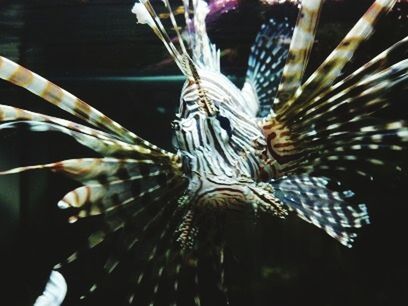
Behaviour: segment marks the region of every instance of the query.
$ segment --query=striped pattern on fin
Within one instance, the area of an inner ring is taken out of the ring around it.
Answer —
[[[8,171],[10,173],[16,173],[29,170],[40,169],[48,169],[54,172],[63,174],[83,184],[88,185],[112,183],[117,181],[131,179],[140,179],[149,178],[153,173],[170,172],[179,173],[177,168],[172,164],[167,162],[159,163],[161,162],[145,159],[120,159],[107,157],[109,158],[88,158],[72,159],[41,165],[30,166],[18,168]]]
[[[183,0],[184,10],[185,10],[186,28],[187,33],[186,38],[187,42],[192,53],[193,62],[197,65],[198,68],[211,70],[216,72],[220,72],[220,52],[215,45],[211,43],[207,33],[205,20],[209,11],[208,4],[202,0]]]
[[[192,79],[193,77],[192,66],[194,66],[190,57],[185,48],[183,41],[179,39],[180,46],[178,49],[170,37],[168,33],[150,1],[148,0],[141,0],[135,3],[132,11],[136,16],[138,23],[147,24],[152,29],[156,36],[160,39],[180,70],[187,78]],[[163,5],[168,11],[171,17],[170,19],[175,29],[177,29],[176,33],[179,35],[178,30],[178,26],[175,22],[174,15],[168,1],[164,0]]]
[[[292,103],[300,103],[312,99],[324,90],[331,86],[335,80],[341,73],[344,67],[350,60],[359,46],[373,34],[376,22],[392,8],[396,2],[396,0],[376,0],[367,11],[345,37],[342,41],[328,57],[323,63],[309,78],[302,86],[301,88],[291,100],[282,107],[278,117],[286,112]]]
[[[350,166],[352,160],[367,163],[364,170],[358,171],[368,178],[370,172],[369,165],[378,164],[377,160],[381,160],[401,169],[401,156],[395,159],[385,160],[386,156],[376,158],[372,156],[365,158],[363,155],[374,150],[387,151],[394,155],[406,147],[405,131],[407,127],[406,123],[401,121],[379,122],[374,123],[370,117],[391,104],[396,97],[407,90],[406,84],[408,80],[408,63],[406,47],[408,42],[407,38],[388,49],[345,79],[337,83],[310,102],[293,104],[285,117],[281,116],[281,123],[276,117],[271,121],[265,120],[262,126],[264,134],[267,139],[268,150],[272,157],[280,163],[279,170],[282,175],[302,170],[307,172],[320,169],[342,171],[344,165],[335,165],[329,160],[347,162]],[[357,172],[354,164],[350,171]]]
[[[49,123],[57,125],[79,132],[102,139],[111,139],[116,140],[116,138],[113,138],[110,134],[70,121],[55,117],[42,114],[29,111],[11,106],[5,105],[0,105],[0,122],[15,121],[23,120]]]
[[[357,208],[348,204],[354,195],[352,191],[348,190],[342,192],[330,190],[327,185],[330,180],[324,177],[313,177],[302,175],[300,176],[290,176],[271,182],[275,193],[278,198],[291,209],[295,211],[301,218],[324,230],[330,235],[346,246],[351,247],[356,235],[354,231],[366,224],[369,224],[367,209],[364,204],[359,204]]]
[[[42,77],[27,69],[10,60],[0,56],[0,78],[22,87],[35,94],[41,97],[47,101],[76,116],[98,127],[109,130],[120,139],[127,141],[133,142],[136,137],[135,135],[107,117],[78,98]]]
[[[201,301],[199,289],[199,281],[198,266],[201,253],[197,243],[191,250],[180,249],[175,242],[177,235],[177,228],[179,227],[182,216],[188,213],[189,205],[184,209],[178,204],[178,209],[169,217],[163,223],[163,228],[157,236],[158,238],[155,243],[151,245],[147,258],[140,267],[133,280],[133,285],[134,291],[129,294],[128,305],[137,305],[141,304],[152,305],[158,305],[164,293],[167,305],[177,305],[180,300],[179,291],[183,290],[183,298],[182,303],[186,303],[189,305],[201,305]],[[169,301],[170,296],[173,302]]]
[[[316,98],[315,103],[302,111],[297,113],[297,118],[290,123],[291,129],[294,133],[302,124],[303,128],[311,124],[315,124],[320,120],[319,129],[324,126],[328,127],[332,124],[340,123],[340,120],[344,122],[348,121],[360,116],[367,116],[381,109],[390,105],[393,93],[400,91],[404,83],[408,81],[408,58],[387,68],[373,75],[367,77],[353,85],[337,93],[330,93],[321,100]]]
[[[283,67],[287,59],[290,39],[293,29],[289,24],[287,18],[282,22],[271,19],[266,24],[262,25],[260,32],[258,34],[252,47],[248,62],[248,68],[246,76],[246,81],[242,89],[242,93],[246,96],[247,103],[250,104],[253,116],[264,117],[271,111],[272,100],[275,95],[282,75]]]
[[[47,101],[95,126],[112,133],[112,137],[125,142],[145,147],[153,152],[157,155],[163,155],[174,159],[174,154],[161,149],[136,135],[123,127],[119,124],[75,96],[35,73],[25,68],[10,60],[0,56],[0,78],[24,88]]]
[[[96,230],[89,235],[87,244],[84,248],[73,253],[55,267],[58,268],[71,263],[79,259],[81,253],[84,253],[104,242],[104,240],[121,229],[133,229],[133,233],[129,233],[132,237],[125,240],[127,244],[125,247],[126,253],[134,248],[136,244],[139,244],[143,238],[139,235],[145,233],[153,227],[158,221],[162,219],[164,213],[169,210],[169,202],[165,199],[172,198],[176,198],[181,191],[182,193],[181,185],[173,182],[170,186],[174,188],[172,191],[169,187],[164,188],[159,196],[144,200],[138,203],[134,202],[130,206],[128,202],[119,203],[122,205],[111,209],[104,210],[104,227]],[[115,268],[113,264],[106,261],[105,265],[111,273]],[[77,221],[74,216],[70,222],[72,223]],[[149,220],[141,220],[146,218],[146,214],[149,215]],[[113,262],[113,257],[108,260]],[[170,210],[174,212],[174,207]],[[81,216],[76,216],[80,218]]]
[[[371,180],[381,178],[388,182],[399,177],[407,170],[406,153],[408,149],[408,127],[407,123],[403,121],[399,121],[369,125],[369,121],[361,119],[362,120],[353,122],[330,126],[316,135],[309,135],[302,140],[303,145],[306,149],[302,153],[302,158],[298,159],[296,165],[286,171],[291,172],[307,172],[322,171],[334,173],[344,173],[348,175],[356,175],[364,177]]]
[[[165,166],[149,160],[124,160],[110,158],[98,159],[87,158],[70,160],[42,166],[45,168],[49,168],[57,172],[62,172],[86,185],[68,194],[59,204],[60,208],[66,209],[70,204],[71,217],[69,221],[74,222],[81,218],[103,214],[104,225],[93,231],[88,237],[86,246],[79,249],[55,266],[56,270],[77,261],[83,254],[100,245],[113,234],[127,230],[127,239],[123,241],[126,245],[125,252],[132,250],[153,227],[161,227],[163,220],[167,222],[175,222],[169,214],[175,215],[176,208],[168,202],[173,201],[183,193],[186,187],[186,182],[184,178],[169,174]],[[106,277],[110,275],[120,263],[121,259],[116,250],[107,260],[103,269]],[[94,292],[99,286],[95,283],[90,286],[88,294]],[[155,263],[154,256],[148,259]],[[163,219],[167,215],[169,219]]]
[[[154,305],[161,292],[163,282],[168,281],[171,265],[177,265],[180,255],[174,247],[174,231],[177,227],[178,215],[178,211],[174,206],[171,211],[165,212],[161,217],[161,219],[157,219],[159,229],[154,237],[154,243],[147,243],[150,245],[146,257],[142,259],[143,264],[139,267],[134,276],[130,279],[131,286],[126,305],[137,305],[141,301],[137,298],[142,290],[146,305]],[[137,243],[132,243],[128,251],[135,253],[138,251],[139,244],[144,242],[137,239]],[[129,231],[129,237],[134,237],[133,233]],[[142,231],[146,232],[149,228],[144,227]],[[155,230],[152,226],[150,230]]]
[[[207,3],[202,0],[183,0],[184,13],[186,24],[186,35],[182,36],[181,34],[173,12],[169,0],[163,0],[163,7],[167,10],[172,27],[175,31],[177,36],[176,40],[171,39],[166,28],[160,18],[161,14],[157,14],[153,6],[149,0],[141,0],[135,4],[131,12],[135,13],[139,23],[148,25],[162,42],[183,74],[191,80],[194,80],[196,71],[200,68],[204,68],[218,72],[220,71],[220,52],[209,40],[206,30],[205,19],[209,11]],[[187,42],[188,48],[184,44],[184,38]]]
[[[13,121],[0,124],[0,130],[8,129],[23,128],[36,132],[49,132],[49,131],[62,133],[70,136],[81,144],[99,153],[104,156],[132,157],[149,156],[153,155],[151,150],[142,146],[129,144],[115,139],[110,139],[95,137],[95,135],[91,135],[80,132],[78,132],[56,124],[38,121]],[[165,160],[169,157],[162,156]],[[15,173],[14,170],[9,173]]]
[[[155,171],[142,179],[138,176],[134,178],[132,177],[126,180],[122,180],[114,181],[108,184],[93,184],[80,187],[68,193],[59,201],[58,206],[64,209],[71,207],[79,209],[70,219],[70,223],[74,222],[78,219],[94,215],[99,215],[123,206],[131,205],[137,201],[144,202],[152,201],[150,199],[158,200],[162,192],[162,188],[178,179],[169,173]]]
[[[364,80],[368,78],[375,78],[375,75],[399,62],[401,62],[408,57],[408,36],[387,49],[344,79],[336,83],[313,99],[308,101],[304,101],[301,105],[297,105],[297,107],[292,107],[280,118],[288,123],[301,117],[303,112],[307,110],[315,107],[323,103],[342,92],[343,94],[352,91],[358,83],[364,83]],[[398,65],[397,67],[402,65]]]
[[[154,299],[159,289],[160,281],[166,273],[168,268],[166,264],[169,260],[170,255],[176,252],[172,245],[172,238],[178,219],[178,211],[175,199],[183,192],[185,185],[179,182],[164,187],[159,198],[137,203],[140,205],[133,205],[120,211],[110,211],[105,214],[105,226],[93,232],[88,238],[87,244],[72,254],[64,261],[57,265],[56,268],[65,267],[81,258],[85,253],[98,246],[114,234],[120,231],[120,237],[117,244],[107,257],[97,276],[92,283],[87,285],[80,299],[84,299],[98,290],[102,284],[109,284],[110,278],[120,265],[125,265],[130,273],[121,280],[127,287],[130,285],[143,290],[143,296]],[[140,303],[140,299],[135,301],[132,293],[124,304]],[[143,285],[149,280],[149,289]]]
[[[141,231],[132,230],[132,241],[127,247],[131,249],[140,235],[144,235],[157,220],[162,217],[164,211],[169,209],[164,203],[170,199],[176,199],[184,192],[187,180],[169,163],[161,163],[150,160],[141,160],[106,158],[87,158],[67,160],[50,164],[18,168],[6,173],[44,168],[63,173],[85,185],[68,193],[57,205],[62,209],[68,209],[70,223],[75,223],[80,219],[100,215],[104,216],[104,226],[89,234],[87,246],[73,253],[62,262],[54,267],[58,269],[79,259],[82,254],[98,246],[115,233],[128,227],[135,226],[141,223]],[[119,261],[116,257],[110,257],[109,262],[106,263],[105,272],[109,274],[114,270]],[[147,214],[148,220],[139,220],[140,217]],[[93,291],[97,288],[95,283],[89,290]],[[156,215],[150,216],[153,211],[158,211]],[[172,211],[176,208],[171,207]]]
[[[302,80],[306,67],[308,63],[311,51],[314,44],[315,36],[320,14],[321,8],[323,4],[324,0],[304,0],[302,2],[300,11],[291,42],[287,61],[283,69],[283,73],[281,82],[279,85],[277,95],[274,101],[274,106],[275,112],[278,112],[280,107],[286,102],[292,98],[301,85]]]

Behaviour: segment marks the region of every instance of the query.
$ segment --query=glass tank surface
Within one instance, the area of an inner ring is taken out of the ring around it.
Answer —
[[[54,294],[64,301],[48,305],[283,305],[393,305],[407,300],[405,235],[408,131],[406,97],[408,85],[408,2],[387,0],[306,0],[302,1],[196,0],[133,1],[109,0],[0,1],[0,194],[1,294],[5,305],[40,305]]]

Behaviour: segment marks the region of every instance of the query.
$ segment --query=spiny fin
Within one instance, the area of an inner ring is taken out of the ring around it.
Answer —
[[[300,87],[304,73],[306,69],[314,42],[321,9],[324,1],[322,0],[304,0],[302,3],[297,22],[291,42],[287,61],[283,69],[283,73],[281,83],[279,84],[277,96],[274,101],[274,106],[275,112],[279,112],[280,107],[294,96],[295,93]]]
[[[189,79],[194,80],[197,69],[203,68],[219,72],[220,70],[220,54],[215,45],[211,44],[206,31],[205,19],[209,10],[206,2],[202,0],[183,0],[184,12],[186,27],[186,35],[182,35],[180,31],[172,9],[169,0],[164,0],[163,4],[169,15],[172,27],[175,31],[177,36],[177,40],[171,39],[166,28],[149,0],[141,0],[135,3],[132,11],[136,16],[139,23],[148,25],[162,42],[183,74]],[[187,42],[187,47],[184,43],[185,39]]]
[[[5,105],[0,104],[0,122],[14,121],[18,121],[23,120],[30,121],[43,122],[61,126],[66,128],[72,130],[102,139],[106,139],[118,140],[109,134],[74,122],[51,116],[33,112],[11,106]]]
[[[182,40],[179,40],[180,45],[179,49],[173,42],[159,17],[151,3],[150,0],[140,0],[134,4],[132,11],[136,16],[138,23],[142,24],[146,24],[152,29],[155,34],[162,42],[182,73],[188,78],[192,78],[192,71],[195,67],[192,68],[194,65],[189,55],[186,50]],[[164,0],[164,5],[168,10],[172,17],[173,13],[168,2],[169,1]],[[171,17],[171,22],[175,23],[175,19]],[[175,24],[175,28],[178,29],[178,26]]]
[[[49,131],[62,133],[70,136],[81,144],[99,153],[104,156],[120,156],[133,157],[148,156],[152,155],[152,151],[142,146],[129,144],[116,139],[110,139],[100,138],[96,135],[91,135],[76,131],[56,124],[38,121],[13,121],[0,124],[0,130],[8,129],[23,128],[36,132],[49,132]]]
[[[404,83],[408,81],[408,58],[391,66],[375,74],[366,77],[360,81],[334,95],[330,94],[321,99],[316,99],[314,103],[303,111],[297,113],[296,119],[289,123],[293,132],[302,129],[304,130],[306,126],[317,125],[319,121],[323,123],[318,125],[320,129],[324,126],[331,126],[329,125],[352,120],[360,116],[368,116],[391,104],[393,97],[393,93],[403,90]]]
[[[205,20],[209,11],[208,4],[202,0],[183,0],[184,10],[185,8],[186,30],[186,39],[192,54],[193,61],[197,66],[199,68],[206,69],[218,72],[220,71],[220,53],[214,44],[211,43],[207,33]]]
[[[322,177],[311,177],[305,175],[301,176],[290,176],[271,182],[277,196],[281,201],[298,214],[301,218],[321,228],[344,245],[351,247],[356,235],[354,231],[366,224],[369,224],[367,209],[364,204],[360,204],[355,208],[349,204],[351,198],[354,194],[348,190],[341,192],[333,191],[328,188],[329,179]]]
[[[297,160],[296,165],[290,170],[299,172],[302,171],[309,173],[315,171],[332,171],[333,174],[340,172],[350,175],[357,175],[374,179],[381,177],[385,180],[390,180],[401,176],[407,165],[404,155],[408,148],[408,128],[407,123],[403,121],[399,121],[370,125],[364,120],[359,121],[330,126],[323,131],[314,135],[310,135],[302,140],[304,144],[305,149],[302,153],[302,157]]]
[[[272,102],[277,90],[278,85],[280,81],[284,65],[288,56],[289,42],[293,29],[289,24],[289,20],[279,21],[271,18],[268,23],[264,24],[258,34],[252,47],[248,62],[248,68],[246,76],[246,81],[243,87],[242,92],[246,97],[247,102],[253,116],[264,117],[271,111]]]
[[[322,104],[326,104],[331,99],[341,93],[348,93],[358,86],[355,84],[364,83],[367,78],[374,79],[379,72],[391,69],[390,67],[408,58],[408,37],[405,38],[387,49],[351,74],[344,79],[339,81],[311,100],[305,101],[301,104],[290,108],[281,119],[289,123],[294,120],[298,120],[301,115],[306,111]],[[396,66],[398,69],[401,64]]]
[[[278,120],[280,120],[282,115],[290,108],[293,103],[300,103],[312,99],[321,92],[331,86],[333,83],[341,73],[345,65],[350,61],[358,47],[372,35],[374,31],[374,27],[378,20],[389,11],[390,11],[396,2],[396,0],[376,0],[367,11],[345,37],[342,41],[313,74],[309,78],[296,93],[296,95],[283,106],[278,113]]]
[[[76,116],[100,128],[110,131],[120,139],[132,142],[137,138],[134,134],[128,131],[117,123],[90,106],[86,103],[63,89],[42,77],[10,60],[0,56],[0,78],[22,87],[41,97],[47,101]]]
[[[174,158],[174,154],[161,149],[136,135],[123,127],[119,124],[97,110],[75,96],[35,73],[25,68],[10,60],[0,56],[0,78],[24,88],[47,101],[97,127],[110,132],[113,138],[125,142],[132,144],[136,144],[147,148],[157,155],[166,156],[170,158]]]

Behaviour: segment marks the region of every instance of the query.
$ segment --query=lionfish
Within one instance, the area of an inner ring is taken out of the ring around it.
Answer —
[[[392,159],[380,154],[407,150],[408,128],[406,121],[392,120],[372,121],[369,116],[391,104],[393,92],[406,88],[408,76],[408,37],[393,45],[348,76],[341,76],[343,69],[353,56],[360,45],[370,37],[378,20],[391,10],[397,0],[376,0],[322,64],[303,82],[305,71],[311,53],[323,0],[303,0],[295,26],[272,19],[263,25],[251,50],[245,82],[241,90],[220,71],[220,52],[207,36],[205,19],[209,9],[205,0],[183,0],[185,25],[184,31],[179,27],[169,0],[162,0],[163,8],[168,11],[167,27],[149,0],[141,0],[132,7],[139,23],[147,24],[162,42],[186,80],[181,91],[179,109],[172,124],[177,145],[175,153],[164,150],[133,133],[75,96],[40,76],[5,58],[0,56],[0,78],[24,88],[88,123],[87,125],[0,104],[1,129],[22,127],[32,131],[51,131],[67,134],[82,145],[100,154],[99,158],[79,158],[17,168],[0,173],[6,175],[36,169],[46,169],[63,174],[83,184],[65,195],[58,203],[58,207],[69,212],[69,223],[77,223],[102,215],[105,224],[89,235],[86,246],[78,250],[54,267],[58,269],[77,261],[82,254],[100,245],[113,235],[121,231],[121,247],[107,256],[101,276],[84,291],[82,299],[98,289],[124,261],[130,276],[124,281],[130,289],[129,295],[123,298],[123,304],[155,305],[164,290],[168,296],[168,305],[178,305],[183,287],[193,292],[189,304],[201,305],[205,302],[199,289],[202,271],[199,267],[201,261],[210,257],[217,275],[210,279],[228,305],[228,293],[225,281],[225,240],[223,235],[226,215],[231,211],[243,214],[270,215],[283,219],[291,212],[320,228],[346,246],[351,247],[357,229],[369,223],[366,204],[354,204],[354,192],[348,188],[339,188],[338,174],[353,173],[369,179],[377,168],[392,168],[393,173],[401,173],[403,160]],[[170,30],[177,36],[176,40],[170,37]]]

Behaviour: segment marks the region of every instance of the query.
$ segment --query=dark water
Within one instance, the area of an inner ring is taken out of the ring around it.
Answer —
[[[133,1],[35,0],[31,1],[0,1],[0,37],[1,55],[11,58],[62,86],[121,123],[126,127],[162,147],[171,148],[171,131],[169,126],[176,108],[182,81],[168,81],[164,76],[178,75],[175,65],[168,62],[165,50],[147,27],[137,25],[130,11]],[[369,206],[372,224],[362,230],[354,248],[346,249],[321,231],[295,217],[283,221],[272,218],[262,218],[255,223],[250,220],[232,221],[228,224],[227,277],[231,305],[312,305],[320,306],[355,305],[393,305],[406,303],[408,296],[408,254],[405,247],[407,230],[408,201],[406,193],[407,181],[403,178],[396,178],[390,181],[361,182],[353,178],[346,178],[347,182]],[[14,298],[3,305],[28,305],[40,291],[49,271],[59,255],[68,253],[86,228],[78,227],[73,229],[65,225],[64,218],[54,204],[76,184],[55,175],[39,172],[32,172],[20,176],[0,177],[0,218],[1,282],[9,285],[0,287],[1,293]],[[238,9],[211,20],[209,24],[210,37],[226,52],[222,59],[223,71],[240,83],[243,79],[250,46],[261,23],[270,17],[296,19],[296,8],[290,5],[264,6],[255,1],[241,1]],[[30,164],[84,156],[95,156],[92,152],[80,148],[73,140],[57,135],[27,133],[20,131],[7,131],[0,134],[0,169]],[[308,72],[312,72],[339,42],[342,37],[368,7],[372,1],[328,1],[323,9],[320,27]],[[408,34],[407,5],[400,3],[395,11],[381,21],[373,38],[361,48],[346,72],[354,69]],[[17,106],[44,113],[71,118],[24,91],[2,82],[0,86],[1,103]],[[119,281],[88,301],[87,305],[115,305],[116,297],[124,290]],[[65,305],[74,305],[71,298],[77,293],[77,282],[87,278],[93,271],[92,263],[74,268],[85,273],[69,280],[69,293]],[[384,117],[407,118],[406,94],[395,98],[395,106],[377,116]],[[91,254],[89,262],[97,263],[107,250],[101,250],[101,255]],[[153,75],[156,79],[142,79]]]

